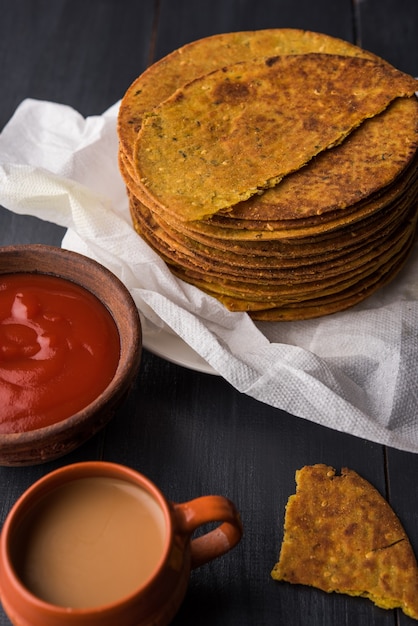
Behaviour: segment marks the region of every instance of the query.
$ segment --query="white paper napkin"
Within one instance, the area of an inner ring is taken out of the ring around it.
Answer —
[[[228,312],[218,301],[173,276],[159,257],[139,237],[132,228],[124,185],[118,170],[116,122],[118,102],[102,115],[85,118],[69,106],[29,99],[22,102],[0,136],[0,204],[17,213],[35,216],[68,228],[61,246],[91,256],[113,271],[128,287],[139,309],[146,333],[156,336],[169,328],[239,391],[292,414],[353,435],[408,451],[418,452],[418,251],[417,245],[406,267],[390,285],[348,311],[310,321],[254,324],[246,314]]]

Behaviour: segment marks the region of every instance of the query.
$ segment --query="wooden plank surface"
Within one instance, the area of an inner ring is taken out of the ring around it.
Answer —
[[[297,28],[322,32],[351,41],[353,36],[353,17],[351,0],[339,0],[338,3],[327,0],[318,0],[314,2],[307,0],[253,1],[255,0],[203,0],[199,3],[165,0],[161,0],[158,24],[157,58],[192,40],[218,33],[241,30],[250,30],[266,28]]]
[[[399,69],[415,76],[418,76],[418,46],[417,39],[418,17],[418,2],[414,0],[359,0],[354,3],[357,7],[356,18],[358,26],[359,44],[384,58]]]
[[[418,3],[414,0],[364,0],[358,3],[359,43],[364,47],[382,56],[401,70],[418,77],[418,48],[417,39],[418,17]],[[410,537],[417,554],[418,551],[418,491],[415,487],[416,479],[418,475],[418,455],[404,453],[388,448],[385,453],[387,455],[388,499],[397,513]],[[414,622],[400,612],[397,623],[401,626],[406,626]],[[405,402],[405,412],[409,404]],[[417,393],[412,388],[411,393]],[[410,419],[416,419],[415,415]]]
[[[235,501],[242,514],[245,534],[240,546],[229,555],[193,572],[186,600],[173,623],[177,625],[226,626],[382,626],[407,625],[414,622],[397,612],[378,609],[367,600],[327,594],[311,589],[275,583],[269,575],[277,557],[283,530],[284,508],[288,497],[294,490],[294,471],[305,464],[323,462],[339,468],[350,466],[374,484],[392,502],[407,529],[418,553],[418,493],[412,488],[418,471],[418,456],[390,450],[289,415],[237,392],[220,377],[195,372],[167,362],[145,351],[140,373],[134,389],[106,430],[66,458],[34,468],[0,468],[0,517],[3,521],[13,502],[33,481],[56,467],[79,460],[104,459],[126,464],[150,476],[171,499],[181,501],[207,493],[223,493]],[[0,0],[0,83],[3,87],[0,105],[0,128],[6,123],[19,103],[27,96],[70,104],[84,115],[100,114],[120,98],[130,83],[148,64],[186,42],[219,32],[275,27],[294,27],[316,30],[356,42],[398,64],[401,69],[418,74],[417,44],[416,0],[388,1],[312,0],[140,0],[88,0]],[[11,243],[44,242],[59,245],[64,230],[47,223],[0,209],[0,245]],[[1,610],[0,626],[10,624]]]

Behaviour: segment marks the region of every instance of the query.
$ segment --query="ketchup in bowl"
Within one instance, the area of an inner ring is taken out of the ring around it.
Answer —
[[[116,371],[120,353],[119,335],[115,322],[106,307],[91,292],[68,280],[44,274],[18,273],[0,275],[0,433],[13,433],[37,429],[56,423],[78,412],[96,398],[108,386]]]

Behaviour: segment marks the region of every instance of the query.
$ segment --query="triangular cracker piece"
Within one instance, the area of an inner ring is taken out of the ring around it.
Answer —
[[[399,520],[387,502],[372,485],[353,471],[343,468],[339,477],[333,468],[322,464],[307,466],[296,472],[297,493],[290,496],[286,509],[283,541],[279,559],[271,574],[275,580],[313,586],[325,591],[367,597],[378,606],[386,609],[401,608],[406,615],[418,620],[418,571],[417,562],[407,536]]]

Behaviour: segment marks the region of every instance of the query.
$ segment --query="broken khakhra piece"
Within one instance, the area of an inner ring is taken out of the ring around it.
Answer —
[[[296,472],[296,493],[289,498],[285,513],[284,534],[279,560],[270,573],[274,580],[316,587],[326,592],[334,592],[370,598],[377,606],[386,609],[401,608],[405,614],[418,620],[418,566],[412,547],[399,520],[388,503],[372,485],[352,470],[344,468],[339,476],[332,467],[321,464],[304,467]]]

